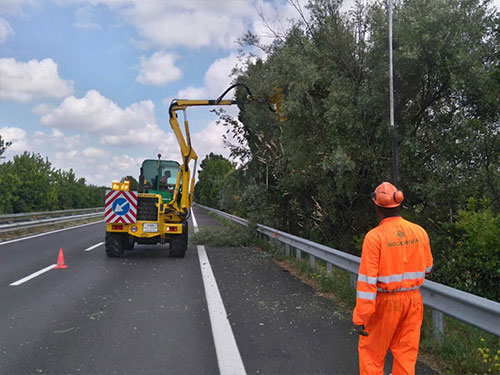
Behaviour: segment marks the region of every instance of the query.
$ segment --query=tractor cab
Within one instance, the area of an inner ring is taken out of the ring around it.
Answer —
[[[139,192],[144,193],[157,194],[161,195],[164,201],[171,201],[173,198],[178,173],[180,164],[178,162],[169,160],[160,160],[148,159],[143,161],[141,169],[141,174],[139,177]]]

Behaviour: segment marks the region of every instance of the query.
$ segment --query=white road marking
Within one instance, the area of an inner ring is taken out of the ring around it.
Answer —
[[[199,231],[197,222],[195,218],[193,210],[191,210],[191,215],[193,223],[193,228],[195,233],[197,233]]]
[[[34,235],[11,240],[2,242],[0,242],[0,246],[20,241],[34,238],[59,232],[78,228],[86,226],[101,223],[105,221],[103,220],[95,222],[89,223],[88,223],[80,225],[47,232]]]
[[[100,242],[84,250],[85,251],[90,251],[104,244],[104,242]]]
[[[49,266],[32,274],[21,279],[17,281],[10,284],[10,286],[17,286],[26,282],[40,275],[53,269],[56,265],[57,264],[53,264]]]
[[[223,375],[235,375],[246,374],[245,368],[229,321],[227,315],[216,281],[207,256],[206,251],[203,245],[198,245],[197,248],[204,286],[209,314],[220,374]],[[194,232],[198,233],[198,226],[193,211],[191,211]]]

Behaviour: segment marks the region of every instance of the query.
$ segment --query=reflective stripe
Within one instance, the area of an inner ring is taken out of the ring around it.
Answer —
[[[364,282],[370,284],[375,285],[377,281],[377,277],[370,277],[363,274],[359,274],[358,279],[358,281]]]
[[[428,273],[430,273],[433,267],[433,265],[429,266],[431,267],[426,268],[425,272]]]
[[[368,292],[357,291],[357,298],[371,300],[375,300],[376,298],[376,293],[372,293]]]
[[[389,276],[379,276],[377,280],[383,283],[398,282],[399,282],[403,280],[415,279],[424,278],[425,276],[425,272],[407,272],[409,273],[391,275]]]
[[[387,293],[399,292],[415,290],[420,288],[420,286],[413,286],[415,287],[405,288],[400,288],[393,290],[385,290],[379,287],[377,288],[378,292]]]

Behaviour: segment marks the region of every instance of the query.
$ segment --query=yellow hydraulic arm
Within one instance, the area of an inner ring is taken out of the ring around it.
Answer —
[[[186,111],[187,107],[204,106],[233,105],[239,103],[235,100],[223,100],[223,97],[232,89],[237,86],[244,86],[251,98],[250,90],[243,84],[235,84],[228,88],[218,99],[212,100],[188,100],[174,99],[171,103],[169,109],[169,122],[174,132],[180,147],[182,158],[182,163],[180,167],[172,200],[169,204],[177,211],[187,215],[192,203],[194,188],[196,168],[196,164],[198,157],[192,146],[190,137],[189,126]],[[184,126],[185,130],[183,135],[178,120],[177,111],[182,110],[184,115]],[[193,175],[191,178],[191,171],[188,164],[193,160],[195,161]],[[179,205],[179,201],[178,196],[182,184],[182,191]]]

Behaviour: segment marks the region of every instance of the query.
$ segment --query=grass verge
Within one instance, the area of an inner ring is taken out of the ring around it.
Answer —
[[[0,233],[0,242],[19,238],[26,237],[33,235],[71,227],[83,224],[97,222],[104,220],[102,217],[95,217],[93,218],[79,219],[72,221],[61,223],[56,223],[37,227],[20,229],[7,232],[3,233]]]
[[[445,316],[445,334],[438,340],[434,335],[432,316],[432,310],[425,307],[420,344],[419,359],[439,373],[452,375],[459,374],[477,374],[500,375],[500,338],[494,336],[451,317]],[[295,253],[292,249],[292,257],[286,256],[284,247],[273,241],[269,242],[257,238],[254,230],[250,230],[211,214],[218,221],[222,223],[223,227],[207,230],[195,237],[198,242],[213,246],[256,246],[265,256],[270,258],[306,283],[315,288],[318,294],[332,300],[338,305],[344,308],[346,315],[350,315],[355,305],[355,291],[351,284],[349,272],[333,267],[332,271],[328,272],[324,261],[316,259],[315,268],[311,267],[308,254],[302,253],[301,259],[294,258]],[[239,239],[245,239],[240,244]]]

